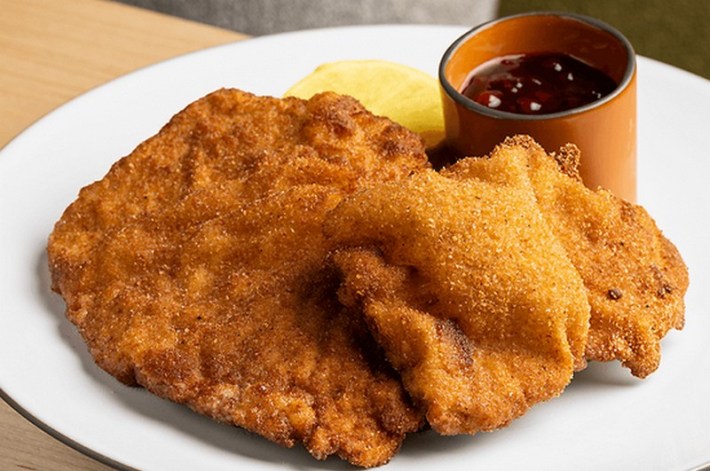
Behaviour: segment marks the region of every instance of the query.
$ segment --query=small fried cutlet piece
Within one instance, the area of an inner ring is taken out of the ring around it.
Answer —
[[[324,229],[328,237],[342,247],[333,255],[343,280],[339,296],[342,303],[362,311],[376,340],[380,343],[414,401],[426,410],[426,417],[432,428],[443,435],[473,433],[500,428],[527,411],[533,404],[558,396],[569,382],[575,369],[583,367],[589,317],[589,309],[582,281],[538,209],[522,160],[518,167],[501,166],[501,171],[488,178],[455,181],[432,171],[416,174],[406,180],[379,185],[347,197],[326,218]]]
[[[684,296],[689,282],[687,269],[677,249],[660,231],[653,220],[642,207],[625,201],[602,189],[590,190],[583,185],[577,172],[579,153],[575,146],[566,146],[553,156],[547,155],[541,147],[526,135],[508,139],[496,148],[489,159],[464,159],[443,172],[453,178],[477,178],[490,172],[489,162],[500,160],[516,161],[523,157],[527,162],[539,207],[585,283],[591,308],[590,328],[586,356],[588,360],[606,361],[618,359],[636,376],[643,378],[657,369],[660,361],[660,341],[671,328],[681,329],[684,324]]]
[[[376,182],[395,180],[428,167],[420,138],[386,119],[373,116],[352,99],[327,93],[307,100],[258,97],[236,90],[221,90],[199,100],[177,115],[157,134],[115,165],[103,179],[85,188],[55,226],[48,248],[53,287],[66,301],[68,318],[76,324],[98,365],[125,383],[141,385],[158,395],[186,405],[203,414],[242,427],[288,447],[300,441],[319,460],[336,453],[360,467],[386,463],[398,449],[406,433],[419,429],[422,420],[360,318],[347,312],[336,300],[337,277],[325,260],[333,247],[322,237],[323,216],[347,194]]]

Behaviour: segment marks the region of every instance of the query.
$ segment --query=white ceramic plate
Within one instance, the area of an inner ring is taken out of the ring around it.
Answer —
[[[77,332],[63,316],[63,302],[49,290],[45,244],[54,223],[83,186],[105,175],[110,165],[160,128],[171,116],[193,100],[219,87],[237,87],[259,94],[278,95],[322,62],[342,59],[379,58],[401,62],[435,74],[442,51],[464,30],[458,27],[382,26],[309,31],[260,38],[202,51],[143,69],[85,94],[42,119],[6,147],[0,155],[0,381],[3,396],[31,420],[73,446],[101,460],[118,466],[148,470],[244,470],[349,468],[337,458],[317,463],[300,447],[288,451],[236,428],[217,424],[186,409],[137,389],[126,388],[95,366]],[[670,333],[664,342],[661,369],[644,381],[636,380],[616,364],[596,364],[579,374],[561,397],[538,406],[505,429],[472,437],[439,437],[430,432],[410,436],[387,470],[458,469],[593,470],[608,469],[691,470],[710,462],[710,189],[710,82],[654,61],[639,58],[640,200],[679,248],[689,265],[692,285],[687,295],[687,323],[685,331]]]

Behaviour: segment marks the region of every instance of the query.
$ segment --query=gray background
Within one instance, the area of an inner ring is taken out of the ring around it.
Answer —
[[[361,24],[406,23],[445,24],[473,26],[497,16],[527,11],[544,10],[569,11],[589,15],[603,20],[620,30],[629,38],[638,53],[710,78],[710,0],[118,0],[126,3],[238,31],[251,35],[261,35],[309,28]]]

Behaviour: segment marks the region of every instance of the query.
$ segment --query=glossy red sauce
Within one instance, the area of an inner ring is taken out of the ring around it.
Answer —
[[[571,56],[560,53],[536,53],[503,56],[486,62],[472,70],[461,93],[484,106],[501,111],[522,114],[548,114],[580,107],[600,99],[613,91],[617,86],[616,82],[603,72]]]

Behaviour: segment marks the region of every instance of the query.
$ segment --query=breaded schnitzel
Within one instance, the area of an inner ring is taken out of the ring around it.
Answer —
[[[77,325],[98,365],[126,384],[140,384],[156,394],[187,405],[200,413],[246,428],[288,447],[299,441],[319,460],[335,453],[357,465],[374,466],[387,462],[400,446],[405,434],[421,427],[421,413],[414,408],[359,317],[351,314],[337,302],[335,272],[325,262],[333,245],[320,233],[323,216],[348,194],[377,182],[396,180],[428,166],[420,138],[398,125],[370,114],[354,100],[326,93],[307,100],[258,97],[236,90],[221,90],[197,101],[175,116],[158,134],[140,145],[133,153],[117,162],[103,179],[83,189],[55,226],[48,248],[53,287],[66,301],[68,318]]]
[[[395,454],[406,434],[420,429],[425,419],[441,434],[473,433],[502,427],[538,402],[557,396],[587,360],[620,359],[640,377],[657,368],[660,340],[671,327],[682,328],[687,272],[675,247],[663,237],[645,211],[601,191],[584,189],[576,174],[578,154],[570,147],[551,157],[527,137],[509,139],[485,159],[465,159],[438,174],[430,169],[419,137],[387,119],[373,116],[353,99],[326,93],[307,100],[258,97],[236,90],[220,90],[191,104],[154,136],[115,164],[103,179],[83,189],[55,226],[48,249],[53,288],[66,300],[68,318],[77,326],[98,365],[125,383],[137,385],[221,421],[240,426],[289,447],[300,441],[319,460],[335,453],[360,467],[384,464]]]
[[[366,189],[344,199],[327,217],[324,228],[330,239],[342,246],[333,257],[344,278],[339,298],[345,305],[361,309],[374,336],[385,351],[414,401],[425,408],[428,422],[440,434],[472,433],[502,427],[536,403],[559,395],[571,379],[575,368],[583,367],[590,310],[582,281],[538,208],[523,158],[516,161],[497,161],[496,171],[460,182],[430,171],[418,173],[407,179]]]
[[[684,323],[684,296],[688,286],[688,272],[678,250],[660,231],[653,220],[641,206],[631,204],[602,189],[593,191],[583,185],[577,172],[579,153],[575,146],[568,146],[552,157],[529,137],[518,136],[508,139],[496,148],[489,159],[465,159],[442,171],[444,175],[466,181],[496,172],[494,161],[516,161],[522,158],[527,162],[529,177],[533,185],[538,205],[556,236],[563,245],[585,284],[591,309],[589,340],[586,350],[586,359],[604,361],[618,359],[635,375],[642,378],[656,370],[660,361],[660,341],[671,328],[681,329]]]

